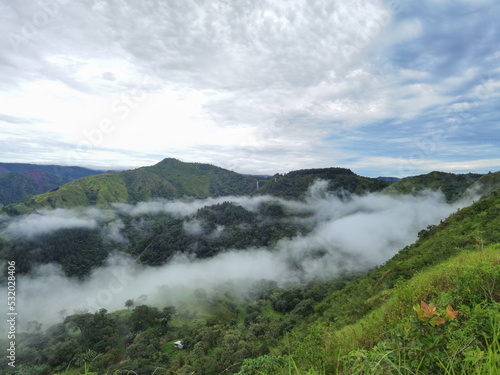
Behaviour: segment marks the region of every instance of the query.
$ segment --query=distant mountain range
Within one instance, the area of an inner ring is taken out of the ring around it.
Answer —
[[[444,363],[454,355],[458,366],[481,352],[479,363],[494,363],[497,327],[500,292],[498,280],[500,237],[500,172],[484,174],[455,174],[436,171],[403,179],[362,177],[345,168],[305,169],[272,176],[247,176],[211,165],[166,159],[155,165],[132,170],[84,176],[0,209],[0,262],[15,262],[15,272],[27,282],[22,286],[32,308],[24,309],[28,313],[49,311],[50,316],[71,314],[44,332],[40,330],[41,322],[31,320],[19,352],[33,355],[37,362],[23,361],[23,371],[36,374],[42,363],[50,373],[75,363],[74,373],[85,371],[90,354],[92,371],[111,374],[123,369],[152,374],[159,368],[181,369],[183,373],[224,373],[230,363],[254,364],[257,372],[269,363],[280,373],[289,373],[289,361],[283,357],[293,349],[295,366],[304,374],[317,362],[331,373],[353,373],[354,365],[417,367],[423,373],[442,373],[435,363]],[[38,170],[8,171],[2,175],[12,186],[44,189],[69,177]],[[420,348],[429,335],[440,335],[442,339],[435,342],[437,360],[424,361],[428,352]],[[461,210],[448,206],[432,195],[426,200],[425,190],[441,190],[448,203],[468,198]],[[439,222],[426,215],[420,221],[418,211],[432,211],[435,205],[445,207],[450,215]],[[419,319],[428,302],[437,325]],[[109,312],[106,292],[125,309]],[[161,300],[174,306],[161,310],[149,304]],[[33,211],[39,208],[88,207],[84,209]],[[10,274],[5,266],[0,281],[6,287]],[[181,337],[186,347],[182,352],[172,346]],[[242,276],[255,268],[255,282]],[[155,282],[161,283],[153,294],[142,294],[144,290],[152,290]],[[390,210],[400,199],[405,202],[400,210]],[[496,373],[483,366],[473,373]],[[422,194],[421,200],[401,196]],[[74,281],[66,283],[59,271]],[[197,201],[191,198],[223,197]],[[168,201],[143,201],[165,197]],[[77,302],[85,308],[72,310]],[[457,324],[450,323],[458,313]],[[213,370],[205,372],[208,363]]]
[[[8,196],[7,203],[18,202],[4,208],[4,212],[17,214],[29,212],[33,209],[43,207],[70,207],[95,205],[108,208],[111,203],[124,202],[137,202],[157,198],[171,199],[186,196],[197,198],[204,198],[231,195],[272,195],[289,199],[303,198],[312,183],[320,179],[329,181],[328,192],[341,196],[346,193],[361,194],[383,190],[390,185],[390,181],[359,176],[349,169],[339,168],[306,169],[272,176],[257,176],[241,174],[208,164],[198,163],[186,163],[172,158],[168,158],[153,166],[118,172],[103,173],[86,169],[75,169],[71,175],[65,168],[58,169],[53,166],[35,172],[28,172],[30,165],[17,165],[16,171],[5,174],[4,195]],[[76,172],[88,175],[76,180],[67,181],[68,177],[76,178]],[[39,177],[37,182],[28,178],[35,175]],[[45,171],[58,172],[58,177]]]
[[[47,207],[71,207],[96,205],[102,207],[109,207],[110,203],[123,202],[136,202],[148,200],[154,198],[177,198],[185,196],[200,198],[229,195],[246,195],[256,190],[258,181],[255,177],[246,176],[208,164],[194,163],[186,163],[170,158],[152,166],[119,172],[102,173],[84,177],[64,184],[42,194],[29,197],[20,202],[4,208],[4,212],[19,213],[24,213],[36,208]]]
[[[457,174],[434,171],[427,174],[404,178],[396,182],[386,189],[385,192],[391,194],[413,194],[418,193],[426,189],[437,190],[441,190],[449,203],[460,199],[465,192],[484,175],[471,173],[465,174]]]
[[[0,204],[7,206],[0,211],[16,214],[26,213],[40,207],[71,207],[95,205],[108,208],[111,203],[121,202],[126,203],[143,201],[156,198],[172,199],[187,196],[197,198],[204,198],[231,195],[272,195],[288,199],[302,198],[315,180],[325,180],[329,182],[328,192],[340,196],[347,194],[363,194],[371,192],[383,192],[389,194],[415,194],[425,189],[442,190],[448,202],[455,201],[465,194],[485,193],[495,190],[500,182],[496,173],[484,175],[470,173],[460,175],[436,171],[428,174],[400,179],[389,177],[368,178],[357,175],[349,169],[338,168],[305,169],[272,176],[260,176],[244,175],[209,164],[183,162],[170,157],[152,166],[118,172],[105,172],[79,167],[66,167],[50,165],[16,164],[0,163]]]
[[[12,163],[0,163],[0,205],[8,205],[22,200],[28,196],[44,193],[64,184],[80,178],[106,172],[81,167],[71,166],[46,165],[34,164]]]

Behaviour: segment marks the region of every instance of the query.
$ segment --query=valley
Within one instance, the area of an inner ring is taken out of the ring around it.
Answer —
[[[496,330],[500,293],[497,284],[500,266],[496,260],[500,251],[498,173],[459,175],[436,172],[392,182],[358,176],[348,169],[334,168],[303,170],[268,177],[244,176],[213,166],[166,159],[155,166],[83,177],[54,190],[2,208],[0,216],[0,255],[3,262],[15,262],[18,282],[18,309],[23,318],[19,324],[17,358],[23,371],[34,374],[77,373],[86,367],[100,374],[130,371],[139,374],[222,373],[252,374],[259,368],[272,368],[269,373],[284,374],[295,368],[301,373],[362,372],[376,361],[382,370],[391,366],[395,332],[418,323],[413,307],[422,301],[435,304],[440,310],[453,305],[459,326],[445,320],[446,330],[425,328],[423,337],[405,336],[409,344],[416,345],[432,333],[449,341],[436,352],[424,350],[399,366],[399,371],[418,362],[424,371],[438,371],[444,353],[460,350],[468,337],[492,356],[470,365],[472,349],[465,348],[452,364],[458,369],[489,367],[498,354]],[[474,326],[482,317],[492,317],[491,325]],[[176,341],[182,341],[184,349],[173,348]],[[4,271],[2,284],[6,285],[8,274]]]

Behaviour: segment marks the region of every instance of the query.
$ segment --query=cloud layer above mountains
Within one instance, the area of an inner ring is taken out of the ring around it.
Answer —
[[[0,26],[0,98],[2,102],[0,147],[4,161],[28,161],[94,165],[114,168],[151,165],[169,156],[188,161],[207,162],[244,173],[274,173],[312,167],[345,166],[365,176],[391,175],[406,176],[437,169],[454,172],[498,170],[500,163],[498,156],[500,78],[499,27],[500,5],[497,0],[423,0],[416,2],[405,0],[344,1],[322,0],[264,0],[256,2],[204,0],[132,2],[127,0],[73,1],[62,0],[16,1],[0,0],[0,11],[4,18]]]

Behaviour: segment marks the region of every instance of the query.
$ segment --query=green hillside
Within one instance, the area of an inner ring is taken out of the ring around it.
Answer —
[[[39,194],[36,183],[20,173],[10,172],[11,173],[1,174],[0,177],[0,205],[7,205],[19,201],[23,198],[28,195]]]
[[[0,163],[0,206],[4,206],[23,201],[29,196],[47,192],[59,186],[79,178],[104,173],[104,171],[93,170],[88,168],[50,165],[31,164],[19,163]]]
[[[491,194],[472,205],[456,212],[438,225],[422,231],[417,242],[405,248],[384,264],[360,276],[346,274],[340,278],[279,286],[275,281],[267,280],[246,284],[244,297],[232,283],[222,284],[213,290],[195,289],[181,286],[160,288],[154,299],[164,301],[165,306],[149,306],[141,298],[125,302],[127,309],[111,313],[103,309],[95,312],[77,311],[43,333],[32,321],[30,331],[21,335],[17,355],[22,361],[17,371],[39,374],[77,374],[89,369],[100,375],[133,372],[139,375],[166,374],[276,374],[498,374],[500,366],[500,194]],[[228,215],[214,216],[214,225],[231,219],[238,211],[222,204],[217,210]],[[178,339],[186,346],[183,351],[172,347]],[[200,210],[198,214],[205,217],[215,214],[212,210]],[[253,216],[247,212],[239,222],[251,222]],[[0,363],[7,368],[5,356]]]
[[[483,198],[419,232],[417,241],[401,250],[389,260],[363,274],[345,273],[334,278],[291,282],[280,285],[274,280],[244,281],[239,285],[229,281],[212,288],[193,288],[185,285],[161,286],[153,295],[124,301],[123,311],[73,311],[61,322],[43,331],[36,322],[30,322],[28,332],[18,333],[18,368],[10,370],[6,356],[0,362],[6,374],[22,373],[46,375],[94,372],[98,374],[133,373],[140,375],[172,374],[293,374],[499,374],[500,367],[500,172],[483,176],[434,173],[415,177],[390,193],[400,193],[403,188],[414,193],[425,188],[443,189],[449,202],[468,194],[484,193]],[[242,250],[251,247],[272,247],[279,239],[301,237],[309,228],[279,205],[271,201],[249,210],[230,201],[201,207],[184,220],[166,213],[116,214],[122,223],[127,245],[101,239],[102,232],[108,225],[61,230],[36,237],[20,236],[18,240],[0,239],[0,257],[16,261],[16,273],[30,273],[36,264],[59,262],[67,276],[86,278],[94,267],[104,263],[108,255],[120,248],[132,255],[141,266],[159,266],[170,260],[175,253],[186,253],[194,259],[214,256],[229,249]],[[136,202],[155,197],[176,197],[183,193],[198,197],[221,194],[246,194],[257,186],[254,180],[216,167],[167,159],[155,166],[130,171],[93,176],[69,183],[50,193],[34,197],[22,207],[27,210],[34,206],[106,206],[111,202]],[[303,197],[309,185],[318,179],[328,180],[332,193],[380,191],[382,187],[343,168],[297,171],[274,177],[257,192],[285,197]],[[180,339],[186,348],[180,351],[172,346]],[[4,272],[2,282],[6,285],[8,273]],[[3,337],[0,344],[9,347]]]
[[[500,190],[500,172],[493,173],[489,173],[484,175],[474,183],[464,192],[463,197],[466,198],[473,198],[479,196],[487,196],[495,192]]]
[[[8,205],[16,202],[20,202],[28,196],[43,193],[55,188],[70,181],[68,179],[39,171],[30,171],[25,173],[11,172],[0,175],[0,205]]]
[[[108,173],[86,177],[73,181],[46,193],[32,197],[21,203],[11,205],[3,209],[5,213],[18,214],[30,212],[33,208],[48,207],[83,207],[94,205],[107,208],[111,203],[120,202],[136,202],[156,198],[176,198],[187,196],[198,198],[203,198],[230,195],[242,195],[252,193],[256,188],[256,179],[211,165],[198,163],[186,163],[173,159],[166,159],[152,167],[144,167],[128,171]]]
[[[446,198],[447,202],[453,202],[460,198],[465,191],[483,175],[471,173],[458,175],[456,174],[435,171],[427,174],[411,177],[404,178],[396,182],[383,191],[389,194],[416,194],[426,189],[437,190],[441,190]]]
[[[293,171],[283,175],[278,174],[270,178],[268,182],[263,187],[259,189],[257,193],[262,195],[267,194],[285,198],[299,198],[304,196],[310,186],[317,180],[325,180],[329,181],[328,191],[334,194],[341,196],[346,193],[361,194],[372,192],[380,191],[389,186],[392,182],[384,181],[378,179],[358,176],[349,169],[341,168],[323,168],[321,169],[310,169]]]

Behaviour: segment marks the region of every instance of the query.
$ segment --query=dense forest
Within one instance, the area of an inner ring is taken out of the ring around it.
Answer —
[[[227,373],[250,374],[390,374],[467,374],[498,373],[500,365],[499,329],[500,325],[500,196],[498,192],[498,174],[459,176],[439,173],[398,181],[385,193],[381,191],[391,184],[373,179],[362,180],[349,170],[329,169],[293,172],[269,178],[262,193],[253,196],[167,199],[108,204],[104,207],[39,209],[22,216],[18,211],[0,216],[0,257],[15,262],[19,283],[19,300],[30,293],[28,285],[45,277],[72,280],[75,294],[114,269],[109,259],[126,259],[135,278],[106,283],[92,293],[96,305],[82,302],[78,309],[69,299],[61,301],[50,317],[25,313],[30,319],[21,323],[16,334],[16,368],[9,366],[7,357],[0,358],[0,366],[4,374],[216,374]],[[485,180],[480,194],[467,207],[450,205],[461,196],[468,197]],[[428,212],[437,207],[447,207],[441,219],[429,224]],[[104,303],[110,289],[118,306]],[[422,186],[443,190],[444,194],[424,192]],[[1,285],[6,285],[9,274],[5,263]],[[387,233],[379,233],[383,219],[389,226]],[[155,279],[154,289],[141,283]],[[2,337],[1,346],[8,349],[9,341]],[[204,272],[213,279],[200,279]],[[89,292],[76,296],[85,300]]]

